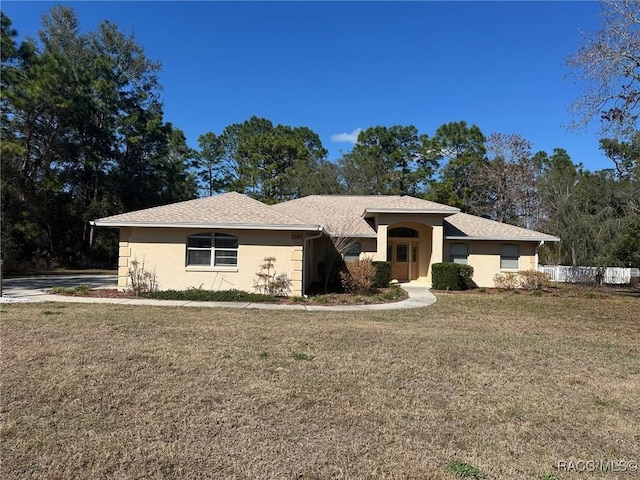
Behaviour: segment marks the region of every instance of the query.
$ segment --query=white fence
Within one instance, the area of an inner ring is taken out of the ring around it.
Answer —
[[[538,271],[548,274],[553,282],[580,283],[599,283],[600,276],[602,275],[601,283],[608,284],[626,284],[631,282],[631,268],[606,267],[604,270],[597,267],[586,267],[580,266],[576,267],[568,266],[548,266],[538,265]]]

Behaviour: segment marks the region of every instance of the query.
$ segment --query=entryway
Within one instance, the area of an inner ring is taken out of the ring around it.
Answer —
[[[403,282],[417,279],[419,271],[418,264],[418,240],[389,240],[389,247],[388,258],[391,263],[391,275],[393,279]]]

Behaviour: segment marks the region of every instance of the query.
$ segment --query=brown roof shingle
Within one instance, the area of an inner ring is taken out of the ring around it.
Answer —
[[[240,193],[231,192],[223,194],[192,200],[116,215],[95,220],[95,226],[162,226],[177,227],[181,226],[216,227],[221,226],[243,228],[296,228],[306,230],[319,230],[319,225],[310,225],[273,208],[265,204]]]
[[[270,206],[274,209],[296,217],[305,222],[321,224],[331,235],[359,236],[364,237],[376,235],[376,231],[367,221],[364,217],[364,213],[387,212],[403,212],[442,213],[449,214],[460,211],[459,209],[437,203],[408,196],[340,196],[313,195]]]
[[[445,237],[453,239],[479,239],[502,240],[520,240],[551,241],[560,241],[557,237],[539,232],[503,223],[464,213],[458,213],[444,218],[445,226]]]
[[[329,234],[356,237],[376,237],[376,229],[365,219],[368,214],[388,212],[407,213],[440,213],[444,214],[445,236],[451,239],[468,239],[558,241],[557,237],[459,212],[457,208],[408,196],[335,196],[313,195],[269,206],[240,193],[231,192],[219,195],[131,212],[94,220],[96,226],[204,227],[215,228],[278,229],[319,230],[323,227]]]

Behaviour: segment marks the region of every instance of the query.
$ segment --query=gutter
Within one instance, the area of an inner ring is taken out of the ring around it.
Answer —
[[[117,222],[94,220],[88,223],[93,226],[118,228],[133,227],[156,228],[191,228],[222,229],[257,230],[274,230],[297,231],[317,231],[321,228],[319,225],[305,224],[244,224],[222,223],[217,224],[205,223],[151,222]]]
[[[535,249],[535,270],[538,271],[539,263],[539,256],[538,252],[540,247],[541,247],[545,244],[545,240],[541,240]]]
[[[483,236],[445,236],[445,240],[457,240],[461,241],[470,240],[497,241],[533,241],[546,242],[544,241],[553,242],[558,242],[561,240],[559,238],[551,236],[545,237],[524,237],[502,236],[485,237]]]

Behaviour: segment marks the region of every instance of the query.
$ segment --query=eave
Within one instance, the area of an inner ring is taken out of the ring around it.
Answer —
[[[450,240],[458,240],[462,241],[469,240],[480,241],[478,240],[489,241],[538,241],[559,242],[561,238],[550,236],[540,236],[524,237],[502,236],[493,236],[489,237],[485,236],[445,236],[445,239]]]
[[[322,231],[323,229],[321,225],[301,224],[249,224],[217,223],[177,222],[131,222],[101,221],[98,220],[89,222],[91,226],[116,228],[133,227],[156,228],[194,228],[217,229],[259,230],[296,231]]]
[[[453,208],[445,210],[443,209],[417,209],[395,208],[368,208],[363,211],[362,217],[372,214],[382,214],[386,213],[391,214],[437,214],[447,216],[455,214],[461,211],[457,208],[451,207]]]

